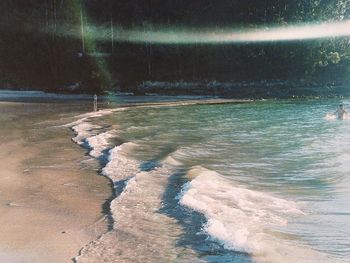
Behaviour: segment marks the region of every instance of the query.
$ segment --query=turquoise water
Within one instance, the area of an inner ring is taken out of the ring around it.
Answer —
[[[111,207],[115,222],[113,231],[82,253],[81,262],[96,255],[97,251],[109,251],[106,255],[122,262],[126,258],[133,258],[134,262],[150,261],[159,262],[350,262],[350,179],[350,122],[333,120],[325,117],[327,113],[335,112],[339,101],[325,100],[308,101],[266,101],[238,104],[148,107],[129,108],[89,118],[87,123],[100,127],[92,136],[107,132],[115,131],[101,159],[102,166],[106,165],[105,174],[115,182],[117,193]],[[123,257],[116,253],[114,247],[125,248]],[[142,248],[138,245],[149,242],[148,246]],[[120,231],[124,231],[124,238],[120,238]],[[113,155],[108,149],[115,149]]]

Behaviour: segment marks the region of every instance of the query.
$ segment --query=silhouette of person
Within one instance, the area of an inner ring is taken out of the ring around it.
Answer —
[[[97,96],[98,95],[94,94],[93,99],[93,111],[97,111],[98,110],[97,101]]]

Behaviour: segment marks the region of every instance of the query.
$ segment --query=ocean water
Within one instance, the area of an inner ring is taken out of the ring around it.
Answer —
[[[77,262],[282,262],[350,262],[350,121],[340,121],[327,117],[327,113],[335,112],[339,100],[306,100],[302,101],[261,101],[257,102],[215,105],[186,105],[186,103],[154,105],[109,109],[77,116],[74,121],[65,125],[73,131],[73,141],[85,147],[92,158],[97,158],[101,165],[100,174],[108,177],[114,182],[115,194],[110,205],[111,217],[110,230],[98,239],[84,247],[76,258]]]

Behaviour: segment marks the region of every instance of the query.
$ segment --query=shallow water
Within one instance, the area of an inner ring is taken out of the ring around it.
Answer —
[[[350,122],[333,120],[325,117],[327,113],[335,111],[338,101],[315,100],[311,101],[270,101],[242,104],[142,107],[112,110],[84,116],[77,122],[67,125],[77,132],[76,141],[89,148],[91,156],[100,160],[103,167],[102,173],[115,181],[116,195],[110,207],[114,221],[113,229],[95,242],[86,246],[78,258],[77,262],[91,262],[98,258],[113,262],[211,262],[347,262],[350,255],[350,182],[348,178],[350,169]]]

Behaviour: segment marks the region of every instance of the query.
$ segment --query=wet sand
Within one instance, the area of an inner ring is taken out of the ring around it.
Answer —
[[[67,128],[55,126],[63,122],[58,120],[73,114],[69,110],[69,106],[62,104],[50,104],[8,103],[0,102],[0,248],[0,262],[14,263],[25,262],[72,262],[72,258],[78,255],[81,248],[89,242],[94,240],[107,230],[108,221],[103,211],[103,205],[112,193],[110,183],[105,177],[97,176],[98,164],[86,157],[83,149],[70,141],[72,134]],[[74,110],[84,111],[80,106],[74,105]]]

